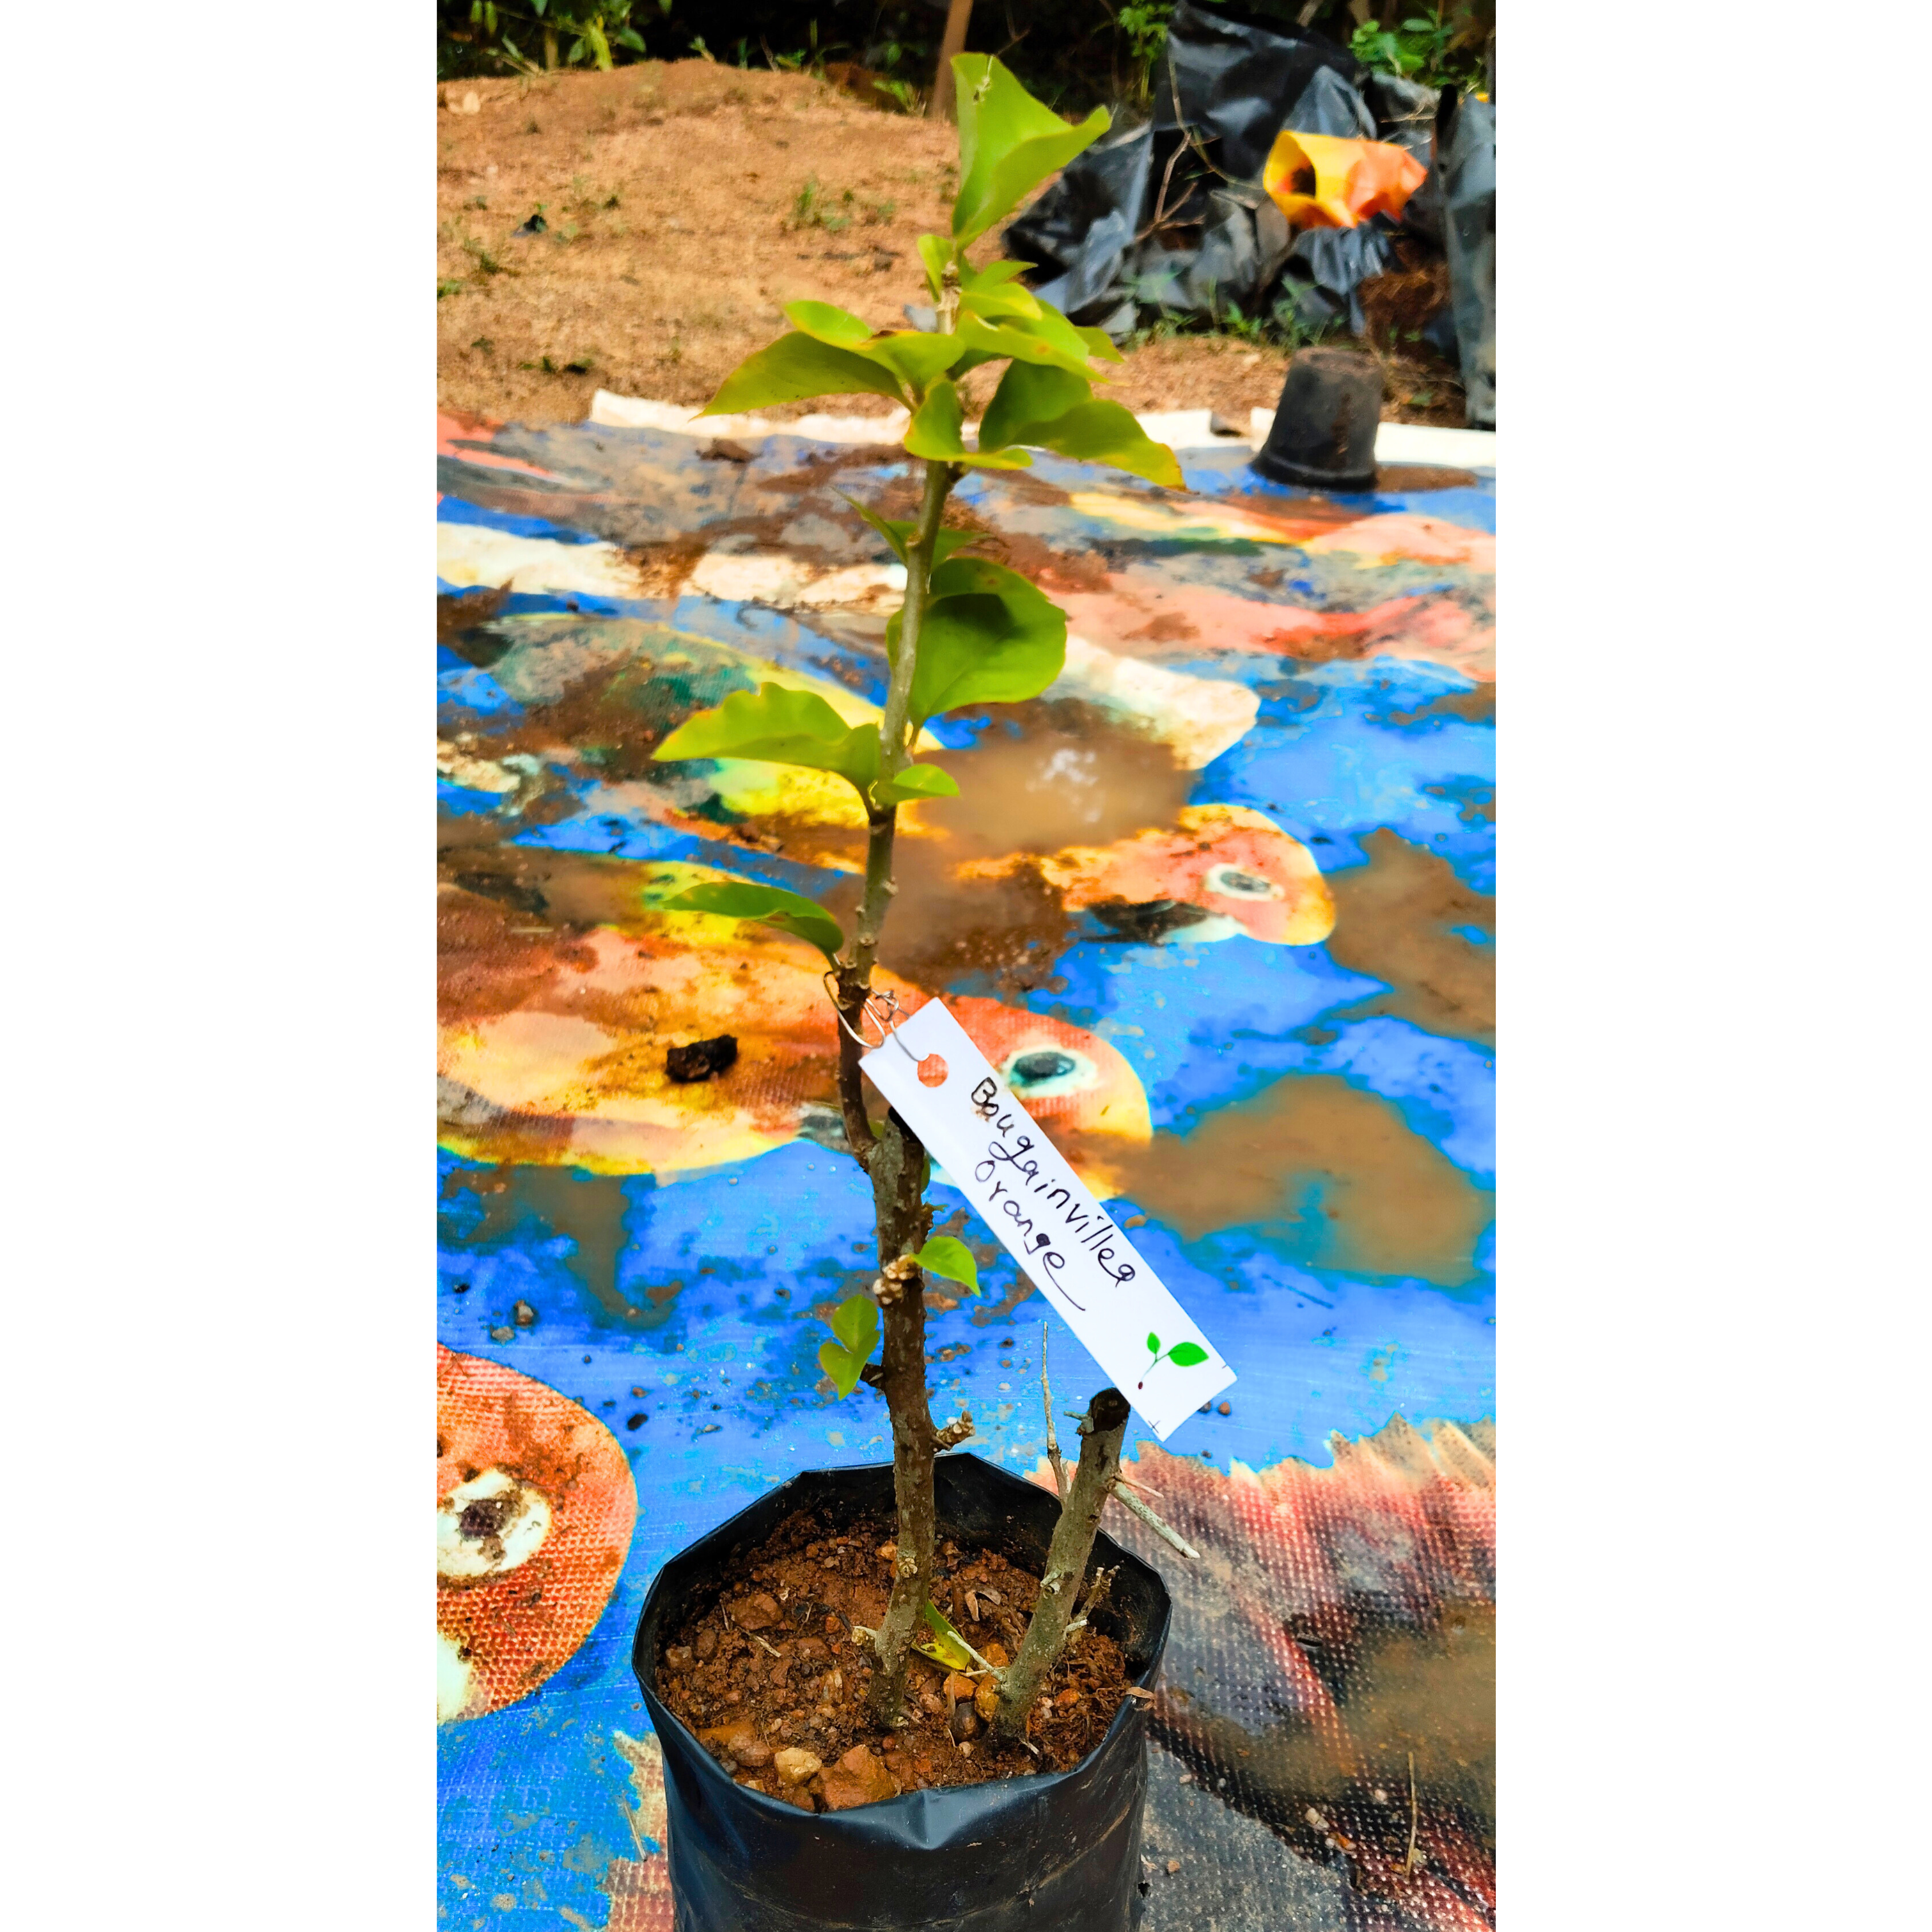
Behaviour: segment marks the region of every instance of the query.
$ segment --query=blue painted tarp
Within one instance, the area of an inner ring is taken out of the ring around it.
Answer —
[[[1240,1374],[1227,1400],[1140,1460],[1188,1535],[1234,1560],[1199,1578],[1147,1541],[1178,1600],[1152,1785],[1150,1924],[1473,1926],[1492,1923],[1486,1664],[1493,1591],[1493,488],[1485,478],[1420,476],[1374,497],[1327,501],[1259,482],[1241,452],[1184,452],[1185,494],[1052,459],[961,484],[956,516],[1069,611],[1068,668],[1043,699],[942,721],[927,754],[954,770],[965,796],[909,814],[885,965],[908,1002],[942,994],[1045,1123]],[[868,1390],[838,1402],[816,1364],[824,1310],[873,1277],[869,1186],[839,1144],[831,1015],[802,941],[658,907],[694,878],[764,878],[849,909],[862,834],[836,796],[772,766],[652,760],[650,749],[690,712],[772,679],[824,692],[854,722],[878,713],[898,581],[889,551],[844,499],[906,515],[916,486],[900,452],[770,437],[750,450],[586,424],[535,430],[445,419],[439,458],[440,1502],[492,1468],[542,1489],[569,1458],[543,1550],[497,1577],[440,1576],[442,1918],[668,1927],[656,1756],[628,1666],[628,1638],[650,1580],[668,1554],[796,1470],[885,1456],[884,1413]],[[1057,1390],[1076,1404],[1105,1379],[940,1175],[938,1220],[976,1247],[985,1295],[928,1298],[935,1414],[971,1408],[977,1453],[1024,1473],[1040,1466],[1042,1322]],[[665,1046],[730,1032],[740,1044],[732,1076],[682,1087],[663,1078]],[[1406,1862],[1414,1756],[1420,1864]]]

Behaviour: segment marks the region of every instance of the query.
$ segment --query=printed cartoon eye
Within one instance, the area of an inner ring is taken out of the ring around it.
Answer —
[[[1284,896],[1280,885],[1254,874],[1224,864],[1210,867],[1205,875],[1204,883],[1207,891],[1215,895],[1238,898],[1278,899]]]
[[[1008,1058],[1000,1070],[1003,1079],[1016,1096],[1024,1100],[1046,1099],[1084,1090],[1099,1084],[1099,1070],[1089,1058],[1062,1047],[1034,1047],[1018,1051]]]
[[[501,1468],[491,1468],[460,1486],[439,1504],[437,1515],[437,1568],[440,1577],[463,1580],[497,1575],[518,1567],[536,1553],[549,1534],[553,1518],[550,1504],[538,1490]]]

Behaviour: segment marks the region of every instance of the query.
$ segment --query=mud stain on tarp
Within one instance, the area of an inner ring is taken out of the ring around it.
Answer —
[[[1440,694],[1408,711],[1392,710],[1380,718],[1370,713],[1370,722],[1385,722],[1403,728],[1433,721],[1456,721],[1478,725],[1494,725],[1497,689],[1494,683],[1477,683],[1467,691]]]
[[[511,595],[510,584],[494,588],[478,588],[454,594],[439,593],[436,600],[436,634],[438,644],[446,644],[496,616]]]
[[[1364,1275],[1418,1278],[1446,1287],[1460,1287],[1477,1277],[1474,1247],[1493,1217],[1494,1198],[1406,1123],[1393,1103],[1334,1076],[1288,1076],[1247,1100],[1220,1108],[1186,1135],[1161,1131],[1145,1148],[1114,1154],[1122,1192],[1190,1243],[1224,1228],[1275,1225],[1292,1231],[1310,1262]]]
[[[1180,767],[1171,747],[1118,727],[1079,700],[1039,700],[1001,707],[972,748],[933,754],[960,784],[961,796],[918,808],[920,835],[901,837],[895,850],[898,893],[881,956],[886,964],[920,984],[945,988],[982,975],[1002,998],[1047,986],[1081,922],[1030,858],[1078,846],[1102,846],[1151,826],[1173,824],[1197,775]],[[959,866],[1015,854],[1019,860],[998,876],[958,877]],[[856,882],[844,887],[836,909],[856,905]]]
[[[1336,925],[1327,944],[1330,956],[1340,966],[1386,983],[1391,990],[1353,1012],[1391,1014],[1430,1032],[1484,1044],[1494,1043],[1496,1026],[1493,946],[1474,944],[1450,928],[1472,925],[1494,934],[1495,901],[1464,886],[1445,860],[1384,827],[1363,840],[1370,863],[1327,875],[1336,907]]]
[[[478,860],[496,855],[470,854],[453,868],[466,883],[450,884],[438,894],[437,917],[439,1021],[444,1025],[460,1024],[514,1011],[531,1003],[568,970],[586,971],[594,964],[594,956],[554,928],[533,905],[542,905],[541,892],[520,881],[514,866],[496,862],[485,872]]]
[[[640,1311],[619,1291],[616,1263],[628,1241],[623,1220],[628,1205],[622,1179],[565,1166],[506,1164],[488,1169],[457,1170],[445,1178],[446,1198],[459,1190],[474,1195],[484,1208],[481,1222],[464,1238],[466,1250],[485,1252],[514,1240],[520,1225],[532,1216],[575,1245],[566,1264],[591,1292],[604,1312],[618,1318],[635,1318]],[[659,1298],[650,1290],[651,1304],[656,1306]]]
[[[960,784],[962,796],[921,810],[922,824],[943,831],[954,860],[1017,852],[1048,854],[1076,844],[1103,844],[1150,826],[1173,824],[1199,775],[1179,766],[1172,746],[1115,724],[1080,700],[1036,700],[994,709],[994,721],[969,749],[932,754]]]
[[[999,878],[956,880],[920,844],[908,842],[896,868],[899,890],[880,949],[881,963],[920,986],[945,991],[970,982],[1006,1000],[1054,982],[1056,963],[1076,936],[1076,918],[1066,910],[1060,891],[1042,877],[1036,865],[1022,864]],[[855,880],[838,893],[834,908],[849,927],[856,915],[860,885]]]

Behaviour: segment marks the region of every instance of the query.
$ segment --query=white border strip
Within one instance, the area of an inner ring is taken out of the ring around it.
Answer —
[[[620,396],[600,388],[594,394],[587,421],[605,427],[642,428],[737,440],[785,434],[820,442],[865,444],[898,441],[904,432],[908,418],[904,409],[868,417],[810,414],[792,422],[776,422],[752,413],[699,418],[696,407]],[[1496,433],[1423,424],[1384,422],[1378,429],[1375,452],[1378,463],[1451,466],[1494,471]],[[1218,436],[1210,428],[1211,411],[1200,409],[1142,413],[1137,418],[1149,436],[1178,448],[1222,447],[1241,442],[1258,448],[1266,438],[1274,412],[1254,409],[1246,438]]]

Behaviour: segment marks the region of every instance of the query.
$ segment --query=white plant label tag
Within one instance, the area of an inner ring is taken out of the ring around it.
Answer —
[[[1161,1441],[1237,1377],[1018,1101],[942,1002],[932,999],[860,1064],[1024,1270]]]

